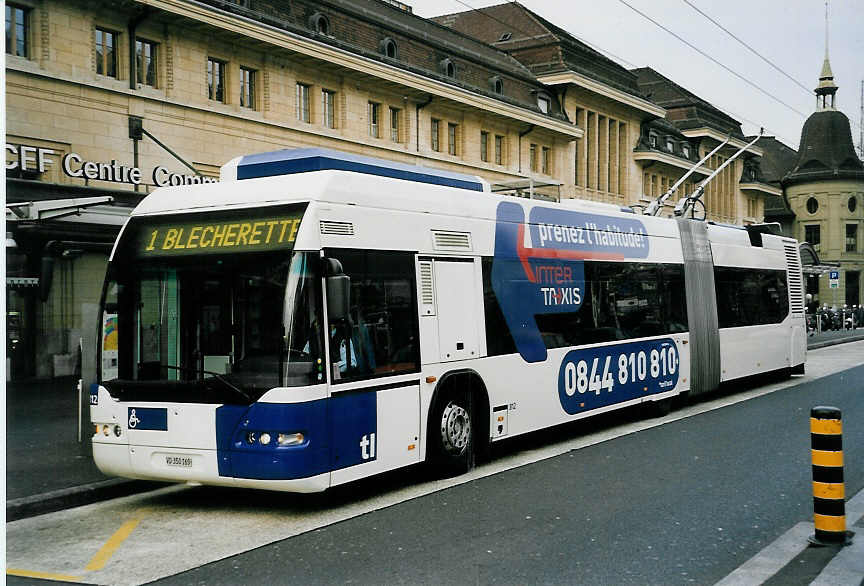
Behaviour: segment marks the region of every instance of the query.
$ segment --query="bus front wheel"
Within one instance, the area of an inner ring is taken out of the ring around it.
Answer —
[[[444,477],[455,476],[471,470],[474,466],[474,429],[472,418],[472,407],[469,394],[456,392],[449,395],[438,401],[431,422],[435,426],[430,432],[430,448],[431,462],[437,475]]]

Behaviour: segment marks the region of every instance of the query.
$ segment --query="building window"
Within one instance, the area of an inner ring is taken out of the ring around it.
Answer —
[[[368,104],[369,126],[369,136],[376,138],[380,136],[379,132],[380,116],[380,104],[370,101]]]
[[[26,58],[30,56],[28,54],[29,20],[29,9],[11,4],[6,4],[5,10],[6,20],[6,53],[12,55]]]
[[[396,44],[393,39],[388,37],[381,41],[379,47],[382,53],[388,57],[394,59],[398,58],[398,49]]]
[[[442,74],[449,78],[455,78],[456,72],[455,64],[448,58],[444,58],[440,63],[440,69]]]
[[[136,79],[138,84],[156,87],[157,83],[156,66],[157,44],[153,42],[141,39],[136,39]]]
[[[495,135],[495,163],[498,165],[503,165],[503,153],[504,137],[501,135]]]
[[[551,148],[544,146],[541,151],[541,172],[546,175],[550,175],[550,162]]]
[[[685,158],[689,159],[691,155],[690,154],[690,148],[689,144],[682,144],[681,151],[682,149],[682,156]]]
[[[452,123],[448,123],[448,153],[451,155],[457,155],[457,124]]]
[[[105,30],[100,28],[95,28],[95,35],[96,59],[96,70],[97,74],[105,75],[111,77],[117,77],[117,59],[116,55],[117,39],[117,33]]]
[[[820,225],[805,225],[805,235],[804,240],[812,245],[814,249],[818,252],[820,251],[820,245],[821,241],[820,232]]]
[[[806,203],[806,208],[809,213],[813,215],[817,211],[819,206],[818,202],[815,197],[810,197]]]
[[[551,100],[548,96],[540,94],[542,95],[538,95],[537,101],[538,107],[543,114],[549,114],[551,107]]]
[[[649,134],[649,142],[650,148],[655,149],[657,148],[658,143],[658,139],[657,135],[653,134]]]
[[[243,107],[253,109],[255,108],[256,90],[255,84],[256,72],[255,70],[241,66],[240,71],[240,106]]]
[[[491,88],[494,93],[499,95],[503,94],[503,82],[501,78],[496,76],[496,77],[492,78],[491,83]]]
[[[480,157],[482,162],[488,162],[488,151],[489,133],[481,130],[480,141]]]
[[[400,110],[391,106],[389,109],[390,115],[390,138],[392,142],[400,142],[399,130],[400,126]]]
[[[207,68],[208,99],[225,103],[225,88],[226,62],[208,57]]]
[[[845,249],[846,252],[857,252],[857,224],[847,224],[845,230],[846,230]]]
[[[852,196],[848,199],[847,206],[850,213],[854,213],[856,211],[857,207],[857,202],[856,197]]]
[[[532,143],[529,148],[529,152],[530,172],[536,172],[538,167],[537,154],[537,145]]]
[[[336,92],[328,89],[322,89],[322,121],[324,126],[328,128],[335,128],[335,100]]]
[[[315,13],[310,19],[310,28],[319,35],[330,35],[330,26],[328,18],[323,13]]]
[[[439,134],[440,132],[440,120],[433,118],[431,120],[430,132],[431,144],[432,150],[436,152],[440,152]]]
[[[667,138],[666,143],[666,150],[670,152],[670,153],[674,151],[674,143],[671,138]]]
[[[296,85],[296,105],[297,119],[302,122],[308,123],[311,121],[310,104],[310,85],[298,82]]]

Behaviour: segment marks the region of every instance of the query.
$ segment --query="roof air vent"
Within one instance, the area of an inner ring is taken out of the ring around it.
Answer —
[[[352,222],[345,222],[321,220],[320,223],[320,230],[321,234],[352,236],[354,235],[354,227]]]
[[[464,250],[468,251],[472,250],[471,235],[466,232],[458,232],[437,230],[433,230],[433,242],[435,250],[443,250],[447,251],[454,250]]]

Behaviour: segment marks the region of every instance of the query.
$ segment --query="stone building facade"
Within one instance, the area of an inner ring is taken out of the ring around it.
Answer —
[[[782,204],[766,211],[767,220],[782,222],[787,234],[811,245],[824,267],[807,275],[807,293],[811,295],[811,307],[826,305],[840,308],[864,304],[862,277],[864,266],[864,165],[855,153],[848,117],[836,108],[836,94],[839,88],[834,82],[826,47],[826,53],[816,90],[817,110],[808,117],[803,127],[798,152],[768,144],[767,166],[777,170],[784,193]],[[830,270],[837,271],[839,279],[832,283]]]
[[[539,105],[537,95],[546,89],[526,67],[499,50],[412,14],[406,7],[373,0],[298,1],[76,0],[17,0],[6,5],[7,29],[17,36],[6,52],[7,147],[7,256],[15,268],[7,280],[7,322],[11,325],[6,378],[46,377],[73,374],[77,368],[79,347],[89,348],[105,264],[112,241],[132,207],[155,186],[215,179],[220,165],[239,155],[283,148],[318,146],[480,175],[494,184],[527,177],[550,184],[572,161],[573,141],[582,135],[555,103]]]
[[[7,379],[72,375],[91,359],[101,282],[112,242],[132,208],[156,186],[216,180],[220,165],[239,155],[285,148],[317,146],[481,176],[491,183],[553,184],[562,197],[577,197],[625,205],[644,205],[689,168],[721,131],[683,127],[671,108],[644,93],[639,72],[628,71],[533,12],[515,3],[430,20],[418,17],[403,3],[378,0],[13,0],[6,3],[7,327]],[[746,214],[739,166],[724,181],[735,203],[720,209],[709,196],[708,218],[736,223],[759,221],[760,206]],[[711,172],[708,165],[693,176],[694,182]],[[747,151],[757,165],[759,149]]]
[[[581,42],[571,34],[517,3],[508,3],[434,18],[437,22],[502,49],[531,70],[561,104],[565,114],[585,132],[576,142],[572,172],[558,177],[564,194],[574,197],[639,206],[643,206],[664,193],[696,163],[731,133],[730,143],[690,176],[668,203],[667,213],[682,194],[690,192],[746,142],[739,123],[706,101],[649,68],[627,70]],[[720,176],[710,183],[703,199],[708,219],[737,225],[761,222],[765,198],[778,198],[781,190],[761,180],[758,169],[762,151],[754,145],[739,159],[722,171]]]

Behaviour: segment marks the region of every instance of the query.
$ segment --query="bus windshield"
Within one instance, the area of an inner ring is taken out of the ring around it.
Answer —
[[[281,386],[301,386],[323,382],[324,355],[321,322],[320,253],[279,250],[249,252],[167,255],[131,260],[123,257],[123,246],[109,268],[102,317],[103,328],[100,350],[101,381],[112,394],[142,400],[249,403],[261,397],[269,389]]]

